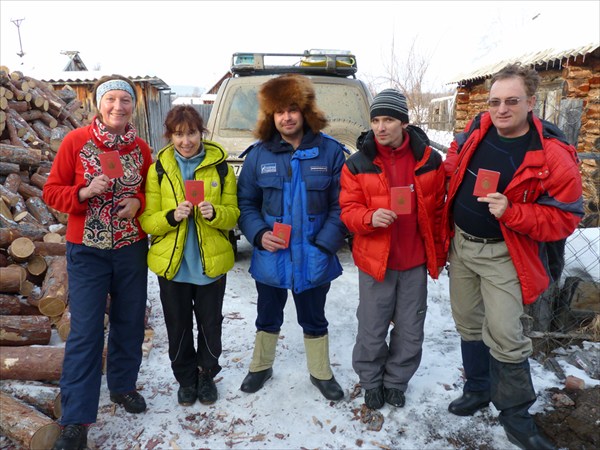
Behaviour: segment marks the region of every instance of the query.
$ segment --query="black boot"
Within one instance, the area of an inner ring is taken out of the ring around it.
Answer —
[[[80,424],[70,424],[63,427],[59,437],[52,448],[54,450],[82,450],[87,448],[87,433],[88,427]]]
[[[207,371],[202,371],[199,375],[197,389],[197,395],[200,402],[205,405],[210,405],[215,403],[218,398],[218,392],[211,373]]]
[[[472,415],[479,410],[488,406],[490,401],[489,360],[489,348],[481,341],[467,341],[461,340],[461,351],[466,380],[463,390],[463,395],[451,402],[448,408],[449,412],[459,416],[467,416]]]
[[[243,392],[250,393],[254,393],[261,389],[267,380],[272,377],[273,372],[272,367],[264,370],[256,372],[249,372],[243,381],[240,388]]]
[[[494,358],[490,358],[491,376],[491,398],[496,408],[500,411],[499,420],[503,427],[510,442],[524,450],[555,450],[556,448],[538,428],[528,411],[529,407],[536,401],[536,395],[532,383],[528,359],[518,364],[500,362]]]
[[[178,399],[178,403],[183,406],[190,406],[194,404],[197,398],[197,386],[195,385],[184,387],[180,385],[177,395]]]
[[[509,441],[520,448],[526,450],[556,450],[556,448],[548,439],[537,427],[533,419],[526,409],[517,408],[515,411],[506,410],[501,412],[499,416],[499,420],[503,427]]]
[[[312,384],[318,388],[321,393],[326,399],[336,401],[342,399],[344,395],[344,391],[334,377],[329,380],[320,380],[311,375],[310,376],[310,380]]]

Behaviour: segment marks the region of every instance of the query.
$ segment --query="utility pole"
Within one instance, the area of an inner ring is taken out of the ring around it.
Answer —
[[[20,51],[18,52],[17,53],[18,56],[22,58],[25,54],[23,51],[22,47],[20,31],[20,25],[24,18],[22,19],[12,19],[11,22],[13,22],[16,26],[18,30],[19,42],[20,47]]]

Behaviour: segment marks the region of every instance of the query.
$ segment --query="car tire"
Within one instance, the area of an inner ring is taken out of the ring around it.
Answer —
[[[361,133],[365,131],[360,124],[347,120],[331,120],[323,131],[326,134],[333,137],[341,143],[352,153],[356,152],[357,148],[357,140]]]

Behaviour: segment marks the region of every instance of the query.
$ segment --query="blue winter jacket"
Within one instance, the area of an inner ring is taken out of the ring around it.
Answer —
[[[343,146],[332,138],[322,133],[315,134],[307,130],[296,152],[277,132],[271,141],[254,143],[245,153],[246,157],[238,181],[238,204],[240,211],[239,226],[248,241],[254,245],[250,268],[250,273],[256,281],[272,286],[291,289],[296,293],[320,286],[338,277],[343,272],[336,253],[344,243],[346,229],[340,218],[339,194],[340,190],[340,175],[345,159]],[[274,221],[292,225],[289,249],[270,252],[263,249],[261,243],[262,234],[273,228]]]

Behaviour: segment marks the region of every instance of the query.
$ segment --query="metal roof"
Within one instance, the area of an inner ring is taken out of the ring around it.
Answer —
[[[552,68],[562,68],[563,60],[567,60],[572,57],[577,58],[579,55],[583,57],[599,49],[600,44],[597,42],[566,50],[559,50],[552,48],[536,52],[529,53],[518,57],[504,59],[495,63],[490,64],[473,71],[456,75],[449,80],[446,84],[452,84],[457,83],[461,84],[476,81],[490,77],[508,64],[518,62],[527,66],[545,66],[546,70]]]
[[[105,75],[112,75],[110,73],[99,71],[63,71],[63,72],[31,74],[33,78],[47,82],[51,84],[92,84],[101,77]],[[134,82],[147,82],[159,90],[171,90],[170,86],[161,79],[157,77],[148,75],[144,76],[136,76],[124,75]]]

